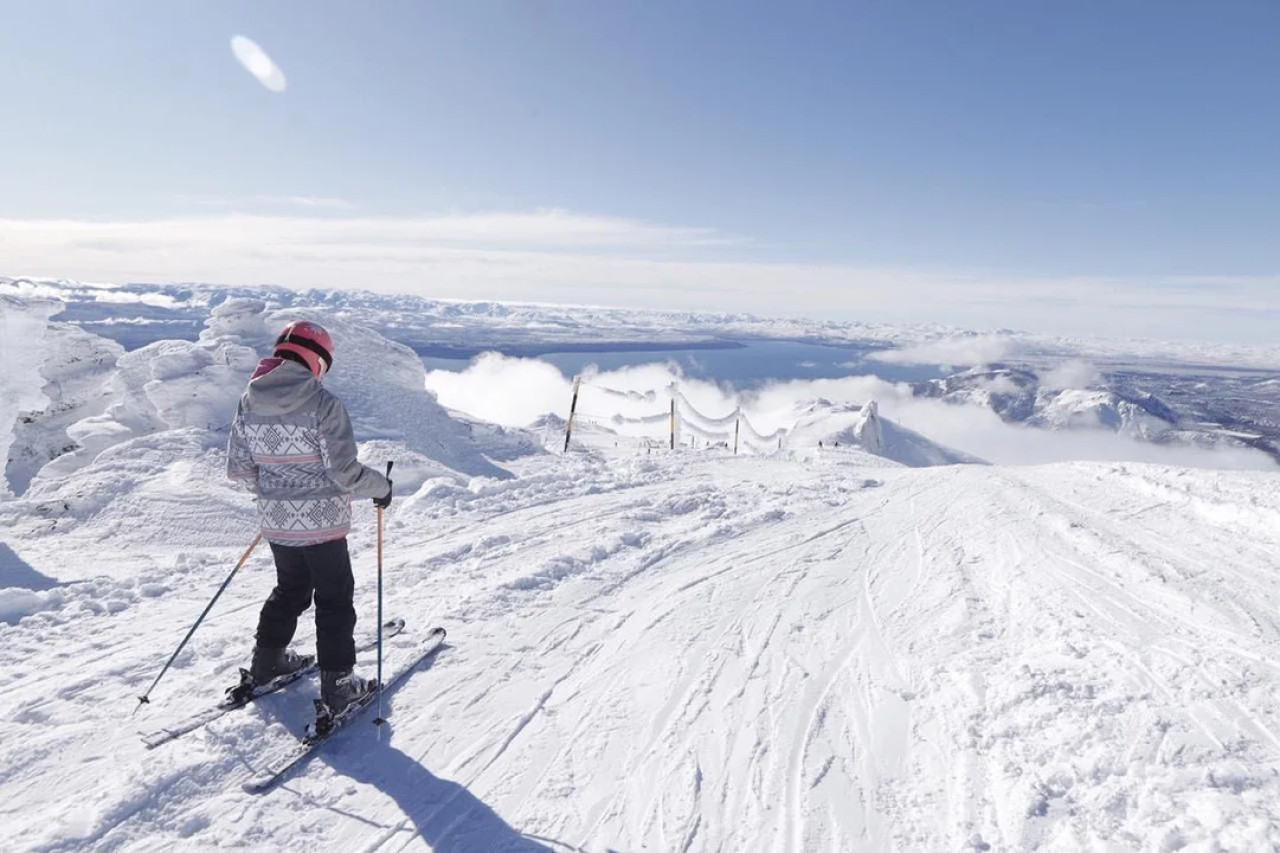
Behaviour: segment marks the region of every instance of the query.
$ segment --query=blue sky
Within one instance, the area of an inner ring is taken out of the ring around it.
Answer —
[[[1280,99],[1280,5],[1273,2],[792,2],[336,2],[45,2],[6,5],[0,43],[0,272],[98,279],[195,279],[412,290],[430,295],[708,308],[1100,334],[1267,340],[1280,316]],[[284,92],[270,92],[235,61],[229,41],[239,33],[259,43],[288,78]]]

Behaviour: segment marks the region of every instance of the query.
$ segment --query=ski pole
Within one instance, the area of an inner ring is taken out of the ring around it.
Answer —
[[[378,622],[377,635],[377,673],[378,711],[374,722],[375,726],[380,726],[384,723],[382,702],[383,682],[382,672],[383,654],[382,640],[383,624],[383,507],[377,507],[377,617]],[[394,461],[387,461],[386,476],[389,482]]]
[[[139,698],[139,702],[131,715],[135,714],[142,704],[149,704],[149,695],[158,683],[199,626],[203,621],[234,576],[247,561],[263,537],[260,531],[255,537],[201,614],[145,693]]]

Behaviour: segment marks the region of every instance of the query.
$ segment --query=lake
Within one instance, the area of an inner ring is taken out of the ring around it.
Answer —
[[[555,365],[566,377],[573,377],[591,365],[606,371],[647,364],[677,363],[685,376],[713,382],[730,384],[739,389],[752,389],[774,381],[839,378],[854,375],[872,375],[894,382],[928,380],[946,375],[938,365],[902,365],[888,364],[867,358],[874,350],[868,347],[840,346],[781,340],[752,340],[687,348],[662,349],[650,344],[638,349],[620,348],[590,351],[551,351],[527,355]],[[426,369],[462,372],[480,351],[451,351],[447,357],[437,351],[421,354]]]

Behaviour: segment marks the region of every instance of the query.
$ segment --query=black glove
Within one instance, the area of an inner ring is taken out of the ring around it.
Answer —
[[[387,494],[381,498],[376,498],[372,499],[374,506],[380,509],[385,509],[389,507],[392,501],[393,491],[392,481],[388,478],[388,484],[389,486]]]

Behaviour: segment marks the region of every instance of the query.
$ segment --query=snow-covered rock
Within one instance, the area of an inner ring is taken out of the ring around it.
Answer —
[[[13,443],[9,451],[5,470],[9,483],[16,493],[22,493],[35,475],[52,460],[81,449],[80,443],[68,433],[71,426],[84,418],[100,414],[111,399],[103,387],[124,350],[114,342],[87,332],[72,324],[50,321],[45,331],[45,359],[41,369],[43,402],[38,407],[20,412],[14,428]]]
[[[1039,385],[1037,376],[1032,371],[1001,365],[973,368],[944,378],[916,383],[913,387],[916,396],[941,399],[945,402],[962,405],[974,405],[994,410],[1003,420],[1014,422],[1024,421],[1035,413]]]
[[[875,464],[876,458],[909,467],[925,467],[960,464],[985,464],[982,460],[937,444],[919,433],[902,426],[880,415],[877,402],[871,401],[863,405],[836,404],[824,399],[798,404],[798,416],[785,444],[794,451],[809,455],[818,446],[827,454],[839,452],[846,460],[854,453],[872,457],[862,462]]]
[[[1031,370],[1003,365],[992,365],[972,369],[940,379],[915,383],[913,390],[916,396],[940,399],[952,404],[981,406],[996,412],[1004,421],[1042,428],[1063,430],[1101,429],[1148,441],[1164,441],[1177,425],[1178,417],[1168,406],[1151,394],[1130,394],[1103,387],[1075,388],[1063,387],[1058,374],[1045,381]],[[1091,374],[1098,383],[1102,379],[1096,372]]]
[[[45,299],[25,299],[0,293],[0,459],[6,460],[6,472],[15,438],[15,428],[22,413],[42,411],[50,402],[44,391],[47,381],[42,372],[51,346],[48,333],[49,318],[61,310],[61,303]],[[0,496],[13,493],[7,477],[0,477]]]
[[[872,453],[884,454],[886,449],[884,427],[878,412],[878,404],[874,401],[870,401],[863,407],[861,420],[855,423],[850,429],[859,446]]]
[[[1037,399],[1034,414],[1024,419],[1027,425],[1052,429],[1104,429],[1147,441],[1160,441],[1176,424],[1176,417],[1159,401],[1153,398],[1142,400],[1130,400],[1110,391],[1073,389],[1041,392]]]
[[[278,332],[267,329],[266,318],[267,303],[262,299],[242,297],[232,297],[211,308],[205,329],[200,333],[200,341],[230,341],[261,350],[270,346]]]
[[[304,314],[269,309],[264,301],[243,299],[214,307],[197,341],[163,340],[123,353],[118,345],[68,325],[47,322],[56,305],[7,298],[4,324],[28,343],[13,363],[22,369],[7,373],[5,402],[20,422],[3,433],[12,448],[8,471],[37,509],[30,521],[46,533],[88,524],[113,531],[142,526],[136,536],[148,538],[154,525],[174,526],[187,510],[167,497],[176,492],[148,486],[153,477],[181,491],[201,492],[194,479],[223,480],[225,434],[246,383],[260,356],[269,354],[278,329]],[[395,459],[397,490],[409,493],[428,480],[444,478],[463,483],[473,477],[504,479],[511,475],[496,462],[542,451],[536,439],[522,430],[508,430],[447,412],[425,388],[423,363],[411,350],[363,327],[320,314],[307,313],[328,327],[336,342],[336,365],[324,381],[347,405],[366,463]],[[189,530],[191,540],[223,541],[228,529],[203,529],[196,509]],[[252,510],[242,493],[227,493],[219,499]]]

